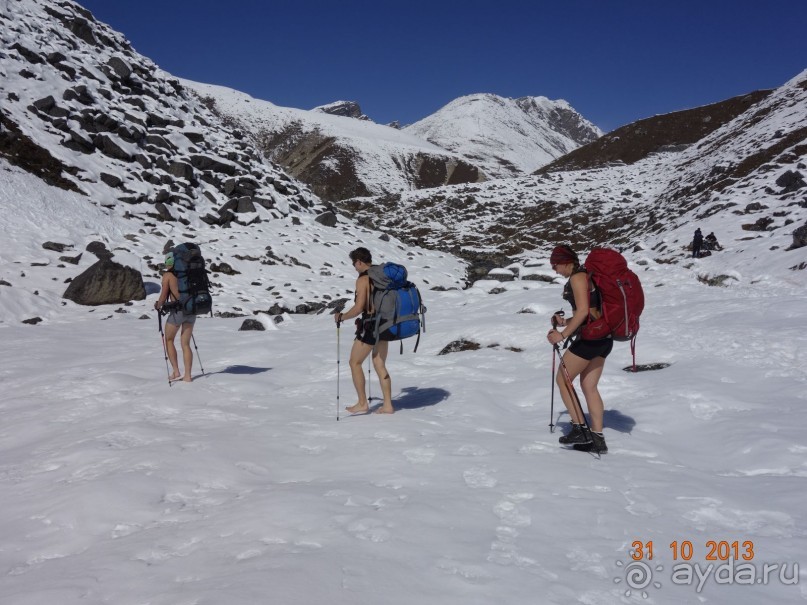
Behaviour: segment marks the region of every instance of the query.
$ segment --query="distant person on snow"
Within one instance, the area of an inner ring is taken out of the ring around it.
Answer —
[[[563,299],[571,304],[573,315],[568,320],[559,314],[553,315],[553,326],[565,327],[562,333],[554,327],[547,335],[547,339],[553,346],[566,340],[573,339],[563,358],[571,382],[580,375],[580,384],[589,411],[591,432],[584,430],[585,422],[568,386],[563,368],[559,369],[556,380],[563,401],[572,421],[572,427],[569,433],[558,438],[561,444],[572,445],[575,450],[608,452],[603,433],[604,404],[598,389],[598,383],[602,374],[605,362],[613,347],[612,336],[597,340],[583,340],[580,332],[590,315],[593,321],[601,316],[601,305],[600,294],[581,265],[577,255],[569,246],[558,246],[551,252],[550,263],[554,271],[568,279],[563,290]]]
[[[714,232],[710,232],[704,239],[705,246],[706,250],[711,250],[715,251],[722,250],[722,246],[718,242]]]
[[[169,252],[165,258],[165,272],[163,272],[160,296],[154,305],[155,309],[162,313],[167,313],[165,336],[166,351],[173,370],[168,380],[177,380],[181,378],[186,382],[192,382],[191,370],[193,359],[193,354],[190,344],[196,316],[185,314],[179,307],[179,286],[177,277],[173,271],[174,265],[173,253]],[[181,326],[181,343],[185,371],[184,376],[179,372],[177,351],[174,344],[174,340]]]
[[[703,243],[703,237],[700,228],[697,228],[694,235],[692,243],[692,258],[699,258],[701,254],[701,250]]]
[[[358,276],[356,281],[354,305],[346,312],[335,314],[334,318],[337,323],[360,316],[355,323],[357,328],[356,335],[351,351],[349,363],[353,382],[359,402],[346,408],[351,414],[361,414],[369,412],[369,405],[365,390],[365,381],[362,364],[371,352],[373,364],[380,382],[383,399],[383,404],[375,413],[393,414],[394,410],[391,397],[391,379],[385,364],[389,342],[384,340],[377,342],[374,337],[375,313],[373,306],[373,290],[368,271],[372,265],[372,257],[370,251],[361,247],[350,252],[350,258]]]

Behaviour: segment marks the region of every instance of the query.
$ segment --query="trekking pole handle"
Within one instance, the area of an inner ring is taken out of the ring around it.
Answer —
[[[560,316],[561,318],[565,317],[565,312],[562,310],[556,311],[553,315],[551,319],[552,327],[556,329],[559,326],[557,317]]]

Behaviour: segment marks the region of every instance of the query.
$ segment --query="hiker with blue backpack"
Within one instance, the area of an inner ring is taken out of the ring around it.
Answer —
[[[193,359],[193,353],[190,345],[194,326],[196,321],[196,315],[187,313],[179,303],[180,299],[180,290],[178,278],[174,272],[175,261],[173,251],[169,251],[166,255],[164,264],[165,270],[162,277],[161,290],[158,300],[154,303],[154,308],[162,314],[167,314],[164,336],[164,346],[173,371],[167,376],[170,382],[181,378],[185,382],[192,382],[191,370]],[[174,344],[174,340],[181,327],[181,345],[183,353],[184,371],[184,376],[179,372],[177,351]]]
[[[357,403],[345,409],[352,414],[364,414],[369,412],[369,404],[365,390],[366,385],[362,365],[365,359],[372,353],[372,362],[380,382],[383,399],[383,404],[375,413],[393,414],[394,410],[391,394],[391,379],[386,367],[389,341],[376,334],[376,319],[373,298],[374,289],[368,273],[373,265],[370,251],[362,246],[350,252],[350,259],[358,275],[356,282],[354,304],[347,312],[334,314],[337,325],[346,320],[356,318],[356,335],[351,351],[349,363],[353,382],[358,398]]]

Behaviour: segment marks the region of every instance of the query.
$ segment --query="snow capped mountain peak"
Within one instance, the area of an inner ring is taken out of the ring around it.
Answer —
[[[331,103],[313,108],[311,111],[325,113],[340,116],[353,118],[361,120],[371,121],[371,119],[363,113],[358,102],[352,101],[336,101]]]
[[[489,93],[477,93],[455,99],[432,115],[403,129],[460,155],[481,168],[488,177],[497,178],[517,175],[533,171],[568,152],[601,136],[602,131],[585,119],[564,100],[554,101],[542,96],[513,99]]]

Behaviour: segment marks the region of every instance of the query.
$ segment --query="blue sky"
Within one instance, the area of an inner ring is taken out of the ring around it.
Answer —
[[[486,91],[508,97],[539,96],[565,99],[587,118],[606,131],[641,118],[712,103],[754,90],[777,87],[807,68],[807,2],[800,0],[724,0],[628,1],[588,0],[519,1],[445,0],[390,2],[383,0],[81,0],[97,18],[125,34],[136,50],[176,76],[230,87],[279,105],[306,109],[337,100],[356,100],[373,121],[411,123],[428,115],[459,96]]]

